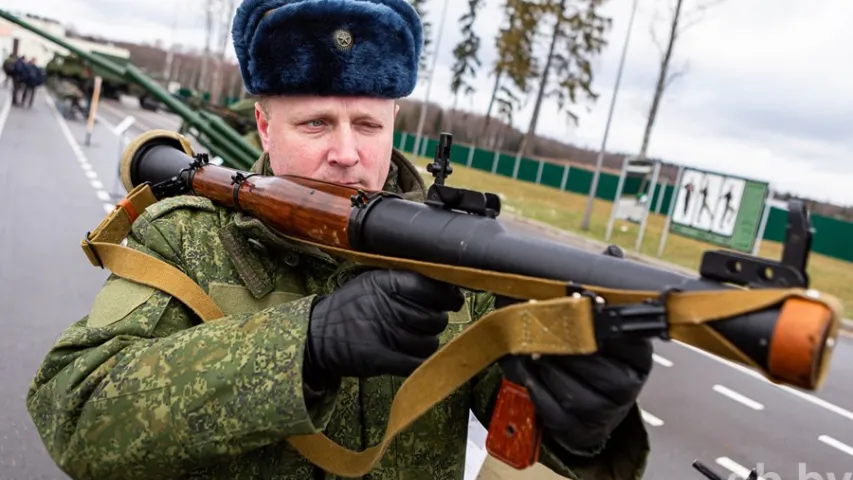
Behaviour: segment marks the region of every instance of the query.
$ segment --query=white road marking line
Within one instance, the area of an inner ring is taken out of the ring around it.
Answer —
[[[729,470],[740,477],[745,479],[750,475],[751,470],[726,457],[720,457],[716,459],[716,463],[721,466]],[[767,480],[763,477],[759,475],[758,480]]]
[[[849,446],[827,435],[822,435],[818,437],[818,440],[839,450],[849,455],[853,456],[853,447]]]
[[[100,189],[103,187],[102,183],[98,180],[97,175],[85,154],[74,138],[66,122],[57,109],[55,104],[50,95],[46,95],[45,100],[51,109],[67,142],[71,147],[86,176],[90,179],[90,185],[94,188],[99,199],[103,201],[112,200],[108,193]],[[103,207],[106,213],[112,213],[114,205],[110,203],[104,203]]]
[[[653,354],[653,358],[655,362],[665,367],[671,367],[673,366],[673,362],[657,354]]]
[[[2,133],[6,122],[11,110],[12,99],[11,95],[7,95],[7,98],[2,111],[0,111],[0,137],[2,137]]]
[[[767,384],[781,389],[804,400],[851,420],[853,420],[853,413],[824,400],[805,393],[785,385],[775,384],[771,382],[759,373],[748,368],[725,359],[713,355],[700,349],[676,340],[674,343],[694,351],[723,364],[742,372]]]
[[[113,114],[120,118],[124,118],[128,116],[128,114],[106,103],[103,103],[98,106],[101,106],[108,110]],[[137,121],[134,123],[137,125],[144,131],[153,130],[145,123],[140,123],[137,116]],[[112,133],[116,133],[114,128]],[[177,128],[174,129],[177,130]]]
[[[117,132],[117,125],[114,124],[105,119],[102,115],[96,114],[96,119],[109,129],[114,135],[119,135]]]
[[[646,411],[641,409],[641,414],[644,421],[650,425],[656,427],[663,425],[664,421],[651,414]]]
[[[765,409],[763,405],[751,399],[728,388],[717,384],[712,388],[716,391],[755,410],[761,410]]]

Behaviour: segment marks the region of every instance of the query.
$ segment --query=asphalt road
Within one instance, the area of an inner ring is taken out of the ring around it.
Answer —
[[[92,230],[123,192],[117,181],[117,162],[122,143],[113,130],[130,114],[138,120],[127,133],[130,138],[149,128],[177,129],[179,122],[172,116],[150,113],[116,102],[101,102],[100,117],[87,146],[85,122],[63,120],[43,91],[31,109],[7,108],[9,90],[0,90],[0,306],[3,310],[4,331],[0,339],[0,383],[0,405],[0,479],[46,479],[65,478],[51,462],[26,411],[25,398],[29,384],[45,353],[67,325],[85,315],[108,273],[90,265],[78,244],[88,230]],[[694,459],[700,459],[728,479],[730,474],[759,465],[765,479],[840,479],[853,477],[853,347],[846,336],[840,340],[827,381],[821,392],[808,394],[770,384],[759,375],[679,343],[657,342],[655,369],[641,399],[653,447],[646,478],[687,480],[704,478],[690,466]],[[484,430],[472,424],[469,445],[471,479],[483,460]],[[548,478],[539,470],[520,474],[517,478]],[[514,228],[530,228],[516,223]]]

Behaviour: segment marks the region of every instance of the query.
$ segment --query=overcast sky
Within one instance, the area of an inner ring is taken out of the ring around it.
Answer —
[[[853,33],[848,20],[853,17],[853,2],[842,0],[725,0],[703,14],[702,20],[686,31],[675,49],[673,67],[687,67],[685,74],[676,80],[663,98],[648,154],[670,162],[770,181],[776,188],[843,205],[853,205]],[[0,0],[2,8],[44,15],[72,25],[84,32],[122,40],[175,42],[199,46],[204,43],[202,0],[148,0],[144,2],[123,0]],[[633,153],[639,151],[660,57],[650,32],[656,12],[668,16],[670,0],[640,0],[607,145],[610,151]],[[594,90],[600,94],[598,101],[574,107],[580,118],[578,127],[570,126],[552,103],[544,106],[537,133],[595,149],[600,148],[631,11],[632,0],[609,0],[605,12],[613,18],[609,47],[594,65]],[[495,57],[494,36],[502,21],[501,0],[487,0],[475,27],[482,37],[481,68],[475,98],[460,99],[459,106],[485,114],[493,80],[488,74]],[[462,38],[457,21],[467,8],[467,0],[454,0],[449,3],[430,99],[452,106],[449,88],[453,46]],[[524,110],[516,115],[516,127],[526,130],[533,105],[532,97]],[[443,0],[428,1],[428,20],[439,23]],[[422,100],[426,89],[420,84],[412,96]],[[684,9],[688,11],[700,0],[684,0]],[[664,39],[666,25],[659,21],[657,30]]]

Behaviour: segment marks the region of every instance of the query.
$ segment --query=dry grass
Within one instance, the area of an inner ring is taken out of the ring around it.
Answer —
[[[589,231],[582,231],[581,227],[587,200],[586,195],[580,195],[522,181],[518,181],[502,176],[454,165],[454,171],[447,181],[450,185],[502,194],[502,209],[531,219],[598,240],[604,240],[612,203],[595,199]],[[846,305],[853,305],[853,264],[811,252],[808,270],[812,287],[838,297]],[[718,247],[670,233],[661,259],[697,271],[703,251]],[[640,254],[656,257],[665,222],[665,216],[650,213]],[[639,229],[639,224],[616,220],[610,241],[628,251],[633,251]],[[776,259],[781,258],[782,244],[775,242],[763,241],[759,253],[761,257]],[[416,164],[423,168],[431,159],[421,158]],[[424,173],[427,185],[431,184],[432,177]]]

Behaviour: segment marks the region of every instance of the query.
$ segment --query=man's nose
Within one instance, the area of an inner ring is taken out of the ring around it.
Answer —
[[[342,167],[351,167],[359,162],[357,139],[352,130],[349,126],[345,125],[337,129],[333,147],[330,152],[328,160],[330,164]]]

